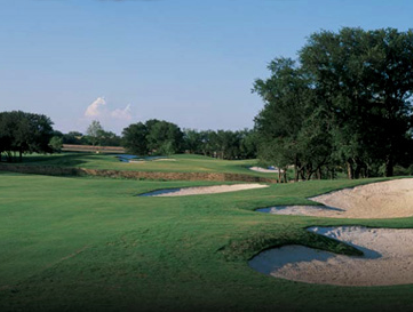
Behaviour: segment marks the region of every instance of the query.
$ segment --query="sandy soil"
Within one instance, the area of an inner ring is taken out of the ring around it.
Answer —
[[[276,168],[274,170],[261,168],[262,167],[258,167],[254,166],[256,167],[250,167],[249,169],[253,171],[264,173],[276,173],[278,174],[279,169],[281,173],[283,173],[284,171],[284,170]]]
[[[324,204],[327,207],[317,206],[284,206],[256,210],[273,214],[294,215],[301,215],[321,217],[348,218],[392,218],[413,216],[413,179],[400,179],[389,181],[370,184],[342,190],[310,198],[313,201]]]
[[[308,230],[344,242],[364,251],[364,257],[352,257],[339,255],[302,246],[294,245],[271,249],[263,252],[252,259],[248,264],[254,269],[262,273],[285,279],[304,282],[348,286],[377,286],[407,284],[413,283],[413,229],[374,229],[362,227],[351,226],[349,227],[313,227]]]
[[[238,184],[234,185],[222,185],[214,186],[196,187],[192,187],[176,189],[172,189],[160,190],[140,195],[142,196],[163,197],[170,196],[185,196],[190,195],[211,194],[229,192],[239,191],[244,190],[255,189],[268,187],[268,185],[256,184]]]

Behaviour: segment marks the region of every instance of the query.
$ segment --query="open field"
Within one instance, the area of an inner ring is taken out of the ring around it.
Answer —
[[[90,169],[101,169],[135,171],[162,172],[190,172],[213,173],[231,173],[248,175],[258,177],[273,178],[277,178],[279,174],[264,173],[256,172],[249,169],[251,167],[257,165],[257,160],[246,160],[232,161],[216,159],[199,155],[182,154],[172,155],[168,157],[177,161],[157,161],[135,162],[127,163],[119,161],[115,154],[76,153],[60,153],[62,154],[44,155],[26,155],[24,158],[24,164],[48,166],[73,167],[78,167]]]
[[[413,304],[411,297],[413,285],[390,287],[357,288],[307,284],[272,278],[256,272],[248,266],[248,260],[268,247],[296,244],[347,254],[357,254],[356,250],[341,243],[305,230],[309,226],[361,225],[374,227],[413,228],[413,218],[360,220],[268,215],[252,210],[276,205],[311,204],[306,198],[345,187],[379,180],[350,181],[346,180],[320,181],[282,185],[271,185],[266,188],[228,193],[166,198],[137,197],[136,195],[159,189],[218,184],[214,183],[138,181],[100,178],[70,178],[15,174],[2,172],[0,178],[0,310],[61,311],[195,311],[318,311],[352,310],[357,311],[409,310]]]

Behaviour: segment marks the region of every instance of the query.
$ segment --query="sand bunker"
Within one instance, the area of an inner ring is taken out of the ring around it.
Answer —
[[[259,167],[250,167],[249,169],[253,171],[264,173],[277,173],[277,175],[279,170],[282,174],[284,171],[284,170],[276,168],[274,169],[266,169]]]
[[[256,184],[238,184],[234,185],[223,185],[213,186],[197,187],[193,187],[174,189],[170,189],[160,190],[140,195],[141,196],[166,197],[167,196],[185,196],[189,195],[210,194],[221,193],[238,191],[245,190],[263,188],[268,187],[268,185]]]
[[[361,227],[351,226],[349,227],[312,227],[307,230],[347,243],[364,252],[364,256],[358,257],[339,255],[329,252],[317,250],[302,246],[294,245],[271,249],[261,253],[249,261],[249,265],[254,269],[262,273],[285,279],[310,283],[326,284],[348,286],[377,286],[407,284],[413,284],[413,229],[376,229]]]
[[[401,179],[359,186],[349,189],[345,189],[311,198],[309,199],[322,204],[326,206],[280,206],[256,210],[273,214],[292,215],[301,215],[321,217],[346,218],[387,218],[406,217],[413,216],[413,179]]]

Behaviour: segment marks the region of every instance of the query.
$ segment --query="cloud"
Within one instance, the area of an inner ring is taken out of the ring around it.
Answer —
[[[85,111],[84,116],[88,119],[98,119],[102,121],[107,121],[114,120],[125,121],[132,120],[133,116],[130,103],[123,109],[118,108],[114,109],[109,109],[108,107],[109,105],[104,97],[99,97],[89,105]]]
[[[90,117],[95,118],[103,115],[104,114],[104,110],[102,109],[106,104],[104,97],[98,97],[93,103],[88,106],[85,112],[85,117]]]
[[[110,111],[110,116],[117,119],[124,120],[130,120],[132,119],[131,106],[129,103],[124,109],[117,109],[111,112]]]

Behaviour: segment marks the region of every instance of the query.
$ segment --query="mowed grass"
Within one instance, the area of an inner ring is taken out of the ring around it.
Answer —
[[[278,178],[278,173],[261,173],[250,170],[249,168],[258,164],[258,160],[246,160],[232,161],[216,159],[199,155],[181,154],[172,155],[167,157],[176,161],[148,161],[136,163],[136,162],[127,163],[119,161],[114,154],[75,153],[60,153],[62,154],[44,155],[26,155],[24,158],[24,164],[35,165],[71,167],[79,167],[91,169],[131,170],[139,171],[168,172],[193,172],[216,173],[232,173],[250,175],[259,177]]]
[[[413,227],[413,218],[382,220],[356,220],[266,215],[252,210],[275,205],[308,203],[307,197],[345,187],[378,180],[350,181],[345,180],[317,181],[284,185],[273,185],[264,189],[218,194],[168,198],[136,197],[141,193],[156,189],[201,185],[210,185],[214,183],[138,181],[102,178],[72,178],[0,173],[0,311],[338,311],[359,311],[408,310],[413,307],[413,286],[357,288],[314,285],[277,279],[257,273],[248,267],[247,261],[261,250],[274,246],[296,243],[342,253],[355,254],[354,250],[340,243],[306,232],[305,228],[312,225],[340,225],[355,224],[386,227]]]

